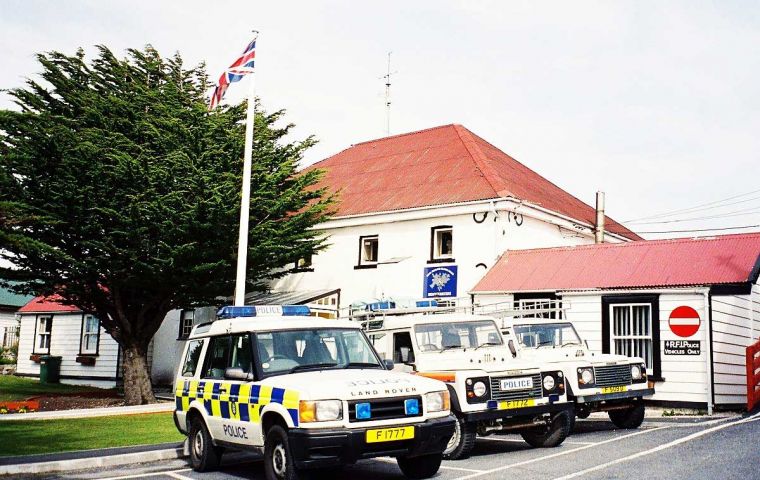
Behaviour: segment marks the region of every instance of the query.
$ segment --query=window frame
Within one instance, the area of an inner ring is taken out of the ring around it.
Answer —
[[[378,233],[373,235],[367,235],[359,237],[359,245],[358,258],[357,265],[353,268],[358,269],[376,268],[379,263],[379,237]],[[365,240],[369,240],[374,239],[376,243],[375,253],[376,257],[375,261],[364,260],[364,244]]]
[[[195,326],[195,318],[194,320],[195,310],[193,309],[184,309],[180,310],[178,326],[179,331],[178,332],[178,336],[177,340],[187,340],[189,337],[193,327]],[[190,330],[187,334],[184,334],[184,323],[183,325],[184,315],[187,312],[192,312],[192,320]]]
[[[83,314],[82,316],[80,332],[80,342],[79,355],[90,356],[99,356],[99,345],[101,325],[100,319],[94,315],[90,314]],[[90,350],[85,350],[85,335],[95,335],[96,337],[94,351]],[[87,333],[86,328],[88,316],[97,320],[97,328],[95,333]]]
[[[453,263],[455,262],[453,246],[453,225],[440,225],[438,226],[431,227],[429,259],[427,263]],[[439,251],[437,239],[439,232],[449,231],[451,234],[451,255],[439,255],[437,252]]]
[[[33,341],[33,345],[32,354],[50,354],[50,348],[52,344],[52,327],[54,315],[52,314],[37,314],[35,317],[35,327]],[[42,352],[41,347],[38,347],[38,335],[39,323],[42,318],[49,318],[49,328],[46,334],[49,338],[47,344],[48,342],[47,350]]]
[[[196,338],[188,340],[186,349],[184,350],[185,354],[181,364],[180,365],[179,377],[186,378],[200,378],[200,374],[204,367],[206,348],[209,343],[208,338]],[[184,375],[184,370],[190,351],[191,346],[193,342],[201,342],[201,350],[199,354],[198,362],[196,362],[195,370],[191,376]]]
[[[608,354],[613,353],[612,347],[613,331],[612,323],[613,319],[612,314],[612,307],[632,304],[639,305],[648,304],[650,307],[651,317],[652,355],[652,365],[650,379],[660,381],[662,380],[660,337],[660,322],[659,295],[654,294],[652,295],[608,295],[602,296],[602,352]]]

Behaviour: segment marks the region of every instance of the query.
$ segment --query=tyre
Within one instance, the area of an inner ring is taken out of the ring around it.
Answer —
[[[572,434],[574,430],[576,421],[576,412],[575,408],[572,408],[568,413],[570,420],[570,426],[568,431],[568,435]]]
[[[265,475],[267,480],[297,480],[300,478],[299,473],[295,466],[288,441],[287,432],[282,426],[275,424],[267,431],[264,448],[264,463]]]
[[[431,455],[427,455],[409,458],[410,457],[398,457],[397,460],[398,465],[402,472],[407,478],[414,479],[425,479],[433,476],[438,472],[442,459],[442,454],[433,454]]]
[[[522,431],[521,435],[526,442],[532,446],[538,448],[550,448],[555,447],[561,444],[569,434],[571,423],[569,411],[562,411],[552,415],[549,425],[540,427],[532,428]]]
[[[637,429],[643,422],[645,414],[645,408],[643,403],[638,403],[628,409],[618,410],[612,410],[608,412],[609,418],[618,428],[627,429]]]
[[[203,420],[200,416],[194,416],[191,421],[188,435],[189,441],[190,459],[192,468],[198,472],[204,472],[218,468],[221,458],[221,449],[213,445],[211,436]]]
[[[476,423],[466,422],[461,418],[457,416],[456,419],[455,430],[443,453],[443,458],[450,460],[462,459],[468,457],[475,445],[476,433]]]

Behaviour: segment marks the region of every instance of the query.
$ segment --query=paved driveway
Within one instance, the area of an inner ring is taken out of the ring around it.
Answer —
[[[440,480],[491,479],[516,478],[521,480],[582,478],[587,479],[631,478],[696,479],[760,479],[760,413],[751,417],[734,417],[726,419],[648,419],[639,430],[615,430],[609,421],[579,420],[576,425],[576,432],[559,447],[552,449],[532,449],[517,435],[499,435],[479,439],[472,456],[465,460],[444,462],[436,479]],[[186,461],[180,460],[158,464],[146,464],[124,468],[64,474],[37,478],[126,480],[131,479],[179,480],[194,479],[211,480],[264,479],[262,463],[251,454],[228,454],[220,471],[200,474],[188,469]],[[331,474],[328,479],[390,480],[403,478],[393,459],[374,459],[360,462],[346,468],[339,475]]]

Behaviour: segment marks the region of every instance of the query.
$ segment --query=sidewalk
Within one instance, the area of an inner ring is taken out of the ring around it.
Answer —
[[[94,408],[39,412],[27,413],[17,413],[0,415],[0,421],[23,420],[44,420],[57,419],[80,418],[121,415],[153,413],[172,412],[175,408],[175,404],[171,402],[144,405]]]
[[[186,457],[188,453],[186,440],[184,444],[175,442],[151,445],[146,445],[67,452],[52,454],[6,457],[0,458],[0,477],[6,475],[26,475],[81,470],[103,467],[111,467],[123,465],[179,459]]]

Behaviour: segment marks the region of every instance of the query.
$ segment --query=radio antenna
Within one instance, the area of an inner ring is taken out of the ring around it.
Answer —
[[[385,79],[385,96],[386,118],[386,135],[390,135],[390,114],[391,102],[390,98],[391,76],[398,72],[391,72],[391,56],[392,52],[388,52],[387,73],[381,78]]]

